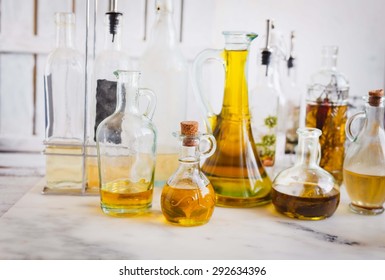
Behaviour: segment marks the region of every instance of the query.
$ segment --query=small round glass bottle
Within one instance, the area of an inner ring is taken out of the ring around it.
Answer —
[[[346,135],[352,142],[349,147],[345,158],[343,170],[344,182],[348,194],[351,200],[350,209],[355,213],[367,215],[374,215],[383,213],[384,209],[383,205],[385,201],[385,145],[384,114],[384,95],[383,90],[375,90],[369,92],[365,108],[365,112],[361,112],[354,115],[348,120],[346,128]],[[359,134],[354,136],[351,128],[354,121],[361,118],[365,119],[364,125]]]
[[[179,159],[180,164],[177,170],[168,180],[162,191],[161,200],[161,206],[163,214],[170,223],[183,226],[195,226],[202,225],[208,222],[212,215],[215,205],[215,193],[213,187],[207,178],[200,170],[200,159],[211,156],[214,152],[216,148],[216,143],[215,139],[212,135],[202,134],[198,133],[198,123],[194,121],[185,121],[181,123],[181,133],[174,133],[174,136],[179,137],[182,143]],[[203,147],[203,142],[209,143],[208,149],[203,152],[200,149],[200,143]]]
[[[156,142],[156,130],[151,120],[155,107],[155,96],[152,91],[139,88],[139,78],[140,72],[134,71],[120,71],[115,72],[118,76],[117,93],[117,106],[115,112],[100,123],[97,129],[96,138],[100,186],[101,207],[104,213],[114,216],[126,216],[145,212],[151,207],[154,181]],[[143,115],[139,110],[139,97],[143,97],[149,100],[147,110]]]
[[[318,164],[320,153],[319,137],[322,133],[319,129],[313,128],[301,128],[297,130],[299,140],[296,163],[291,167],[280,172],[273,182],[272,197],[272,202],[277,211],[292,218],[307,220],[319,220],[332,216],[339,204],[340,198],[339,187],[333,176],[319,166]]]

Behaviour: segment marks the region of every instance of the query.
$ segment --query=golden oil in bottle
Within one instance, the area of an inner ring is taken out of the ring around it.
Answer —
[[[338,184],[341,184],[343,180],[343,171],[342,173],[345,150],[345,142],[346,138],[345,131],[345,127],[347,119],[347,103],[338,104],[325,100],[321,102],[308,103],[306,110],[306,126],[320,129],[323,132],[320,138],[321,154],[320,166],[334,176]]]
[[[151,206],[153,191],[153,185],[145,180],[143,179],[137,182],[132,182],[128,180],[116,180],[102,185],[100,193],[101,199],[101,209],[107,214],[115,216],[129,216],[135,214],[146,212]]]
[[[212,215],[215,204],[215,194],[211,183],[204,187],[200,187],[191,184],[187,184],[183,186],[174,187],[166,184],[163,189],[161,199],[162,211],[165,217],[169,222],[183,226],[193,226],[202,225],[208,222]]]
[[[380,213],[384,211],[383,205],[385,201],[385,176],[383,175],[380,176],[360,174],[344,169],[344,180],[347,192],[351,200],[351,207],[353,211],[359,212],[366,209],[372,211],[376,212],[376,214]]]
[[[297,189],[304,189],[305,191],[298,195],[292,187],[288,188],[286,186],[278,185],[273,187],[272,194],[272,201],[277,211],[289,217],[305,220],[320,220],[332,216],[339,204],[340,198],[340,194],[337,190],[333,190],[325,194],[322,192],[320,187],[312,184],[305,184]]]

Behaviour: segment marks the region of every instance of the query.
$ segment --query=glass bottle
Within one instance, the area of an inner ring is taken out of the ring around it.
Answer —
[[[220,206],[239,207],[250,207],[270,202],[271,182],[259,158],[251,128],[247,82],[246,75],[248,52],[250,42],[258,36],[254,33],[236,32],[223,32],[225,39],[225,46],[224,50],[207,49],[198,55],[193,63],[193,82],[194,90],[207,115],[208,131],[212,131],[217,143],[217,148],[213,155],[204,162],[202,169],[214,187],[216,194],[216,204]],[[215,59],[223,63],[225,71],[225,85],[222,109],[218,116],[211,110],[211,106],[206,102],[207,98],[201,91],[201,70],[204,62],[209,59]]]
[[[185,119],[186,109],[188,70],[187,63],[181,52],[173,21],[173,0],[156,0],[156,19],[151,31],[149,43],[148,47],[143,54],[139,62],[139,68],[142,73],[142,82],[143,86],[155,90],[157,95],[157,108],[153,119],[155,124],[158,129],[157,158],[155,180],[156,185],[163,186],[177,167],[178,159],[178,151],[173,142],[172,133],[174,127],[179,127],[179,122]]]
[[[112,5],[109,12],[105,13],[105,27],[104,48],[96,57],[93,68],[92,81],[92,85],[88,103],[89,107],[89,111],[87,138],[87,161],[86,165],[87,173],[87,192],[96,194],[99,190],[99,180],[96,153],[96,130],[101,121],[113,113],[116,108],[116,89],[117,79],[113,72],[117,70],[132,70],[132,65],[129,55],[122,50],[121,37],[121,28],[123,20],[123,13],[116,11],[116,5]]]
[[[179,166],[175,173],[170,177],[163,189],[161,197],[161,206],[163,214],[168,221],[174,224],[185,226],[195,226],[207,223],[211,219],[215,204],[215,193],[211,184],[207,178],[200,170],[200,161],[202,158],[209,157],[214,153],[216,146],[215,138],[211,135],[198,133],[198,123],[194,121],[183,121],[181,124],[181,132],[173,134],[180,139],[182,143],[179,159]],[[208,142],[210,146],[204,152],[199,149],[203,141]]]
[[[55,13],[56,31],[56,47],[49,55],[46,63],[44,80],[45,98],[45,116],[46,122],[45,139],[46,171],[46,185],[43,191],[45,193],[80,194],[84,191],[83,185],[84,167],[84,102],[85,96],[83,59],[81,55],[77,50],[75,46],[74,34],[75,30],[75,15],[71,13]]]
[[[339,187],[333,176],[318,165],[320,154],[319,137],[322,133],[319,129],[313,128],[301,128],[297,130],[299,140],[296,163],[291,167],[280,172],[273,181],[272,202],[276,210],[281,213],[292,218],[307,220],[319,220],[332,216],[339,204],[340,196]]]
[[[336,69],[337,61],[338,47],[334,46],[324,46],[322,52],[322,68],[312,76],[310,86],[309,84],[306,100],[306,126],[317,128],[323,131],[320,139],[321,149],[321,157],[320,166],[332,174],[340,185],[342,182],[342,171],[345,149],[345,128],[347,117],[349,84],[345,76]]]
[[[385,201],[385,141],[384,118],[384,95],[383,90],[375,90],[369,92],[365,108],[365,112],[358,113],[349,118],[346,128],[346,134],[351,143],[348,148],[344,162],[343,170],[344,182],[348,194],[351,200],[350,209],[355,213],[367,215],[374,215],[383,213],[384,209],[383,205]],[[354,136],[352,132],[352,123],[359,119],[365,119],[364,125],[358,135]]]
[[[279,131],[279,111],[283,106],[279,103],[283,103],[280,77],[279,76],[279,66],[282,59],[283,62],[283,54],[279,46],[279,37],[273,29],[273,23],[268,18],[267,22],[266,39],[265,46],[261,51],[257,69],[257,83],[255,88],[251,90],[250,99],[250,105],[252,130],[258,153],[262,163],[270,176],[273,176],[273,167],[276,161],[276,155],[284,153],[284,136],[283,131]]]
[[[97,129],[96,136],[100,186],[101,207],[104,213],[115,216],[126,216],[145,212],[151,207],[153,190],[156,146],[156,130],[151,120],[155,107],[155,96],[151,90],[139,88],[139,80],[140,72],[134,71],[124,71],[118,70],[116,74],[118,78],[117,91],[117,106],[115,112],[101,122]],[[142,114],[139,110],[139,97],[149,99],[146,112]]]

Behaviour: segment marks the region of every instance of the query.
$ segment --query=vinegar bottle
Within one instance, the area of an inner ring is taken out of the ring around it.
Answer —
[[[349,196],[351,200],[350,209],[355,213],[367,215],[374,215],[383,213],[384,209],[383,205],[385,201],[385,145],[384,114],[384,95],[383,90],[375,90],[369,92],[365,108],[365,112],[361,112],[354,115],[347,121],[346,132],[348,139],[352,142],[349,147],[345,158],[343,167],[344,183]],[[360,118],[365,119],[364,126],[358,135],[354,136],[351,128],[353,121]]]
[[[200,159],[211,156],[215,150],[216,146],[215,138],[211,135],[203,134],[198,133],[198,123],[193,121],[185,121],[181,123],[181,133],[173,133],[182,141],[179,158],[179,166],[175,173],[170,177],[163,189],[161,197],[161,206],[163,214],[167,220],[171,223],[183,226],[195,226],[207,223],[210,219],[214,210],[215,200],[215,193],[213,187],[207,178],[200,170]],[[208,142],[209,148],[205,151],[200,151],[200,146],[201,142]]]

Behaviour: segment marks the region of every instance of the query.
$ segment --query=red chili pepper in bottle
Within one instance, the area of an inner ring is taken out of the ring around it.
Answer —
[[[326,97],[321,101],[319,102],[318,107],[316,118],[316,128],[320,129],[322,130],[329,112],[330,107],[330,103],[328,97]]]

